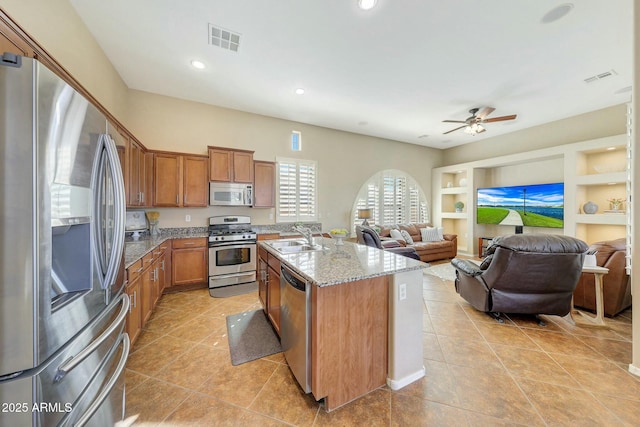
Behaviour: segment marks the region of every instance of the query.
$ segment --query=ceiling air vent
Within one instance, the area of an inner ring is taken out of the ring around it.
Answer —
[[[238,52],[240,41],[240,34],[231,31],[209,23],[209,44],[225,49],[235,52]]]
[[[605,78],[612,76],[617,75],[616,71],[612,69],[613,70],[606,71],[602,73],[592,76],[589,77],[583,80],[587,83],[592,83]]]

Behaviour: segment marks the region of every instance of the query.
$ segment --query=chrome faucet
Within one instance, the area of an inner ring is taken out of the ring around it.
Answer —
[[[313,232],[310,227],[305,227],[301,225],[298,225],[293,227],[293,229],[301,234],[307,241],[308,245],[313,246]]]

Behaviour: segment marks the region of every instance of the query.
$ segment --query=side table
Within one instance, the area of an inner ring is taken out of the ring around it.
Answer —
[[[604,319],[604,311],[603,280],[603,276],[609,272],[608,268],[597,266],[583,266],[582,271],[584,273],[593,273],[595,277],[596,312],[594,316],[585,313],[585,312],[576,310],[580,315],[592,325],[599,326],[606,326]],[[572,308],[573,306],[573,299],[572,301]]]

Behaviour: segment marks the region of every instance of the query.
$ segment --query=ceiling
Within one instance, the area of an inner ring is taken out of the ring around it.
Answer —
[[[555,8],[566,3],[550,0],[520,1],[496,0],[401,1],[379,0],[374,10],[360,11],[355,0],[188,0],[70,0],[129,88],[295,121],[437,148],[447,148],[628,102],[631,96],[632,68],[632,0],[578,0],[563,18],[546,24],[543,18]],[[458,131],[443,136],[457,124],[441,122],[446,119],[464,120],[472,107],[495,107],[490,117],[517,114],[516,120],[485,124],[486,132],[474,136]],[[209,44],[209,24],[240,34],[237,53]],[[200,70],[190,66],[194,58],[207,66]],[[612,75],[588,83],[584,80],[605,73]],[[302,96],[294,92],[299,88],[306,90]]]

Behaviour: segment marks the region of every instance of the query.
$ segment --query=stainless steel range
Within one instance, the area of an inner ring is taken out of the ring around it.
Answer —
[[[209,244],[209,266],[208,270],[209,278],[209,292],[212,297],[225,297],[257,290],[256,274],[257,254],[257,234],[251,230],[251,221],[249,216],[216,216],[209,218]]]

